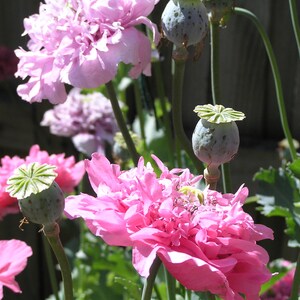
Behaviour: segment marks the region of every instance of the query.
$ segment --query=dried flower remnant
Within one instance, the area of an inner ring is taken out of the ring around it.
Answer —
[[[16,56],[13,50],[5,46],[0,46],[0,81],[6,80],[14,77],[15,72],[17,71],[17,67],[19,60]]]

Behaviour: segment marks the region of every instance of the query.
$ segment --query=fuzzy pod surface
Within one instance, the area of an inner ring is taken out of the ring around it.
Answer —
[[[162,28],[164,36],[178,47],[186,47],[197,44],[203,40],[207,33],[208,29],[208,18],[206,9],[201,0],[170,0],[167,4],[162,14],[161,21]]]
[[[18,201],[20,209],[24,216],[30,221],[34,223],[44,225],[51,224],[59,219],[62,215],[64,208],[65,203],[64,199],[64,195],[58,184],[54,181],[49,188],[42,191],[36,194],[32,194],[26,198],[19,200]]]
[[[200,119],[197,124],[193,133],[192,138],[192,142],[193,150],[198,159],[208,165],[213,165],[218,166],[222,164],[230,161],[238,151],[240,139],[239,138],[239,131],[237,126],[235,122],[223,123],[218,124],[209,122],[204,119]]]

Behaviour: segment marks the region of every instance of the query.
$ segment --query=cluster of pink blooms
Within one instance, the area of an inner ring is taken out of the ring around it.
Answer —
[[[119,62],[132,65],[129,75],[134,78],[138,77],[142,72],[146,75],[151,75],[151,44],[149,40],[142,32],[135,28],[136,25],[144,24],[152,30],[155,43],[159,40],[158,28],[147,17],[152,11],[158,0],[46,0],[40,7],[39,14],[32,15],[24,20],[25,34],[29,35],[28,51],[21,49],[15,51],[20,60],[16,75],[24,79],[29,76],[29,81],[25,84],[19,86],[17,91],[22,98],[30,102],[39,102],[43,99],[47,99],[54,104],[63,103],[67,97],[64,83],[81,88],[94,88],[111,80],[115,77]]]
[[[94,152],[105,153],[105,147],[107,143],[111,145],[118,127],[115,118],[110,101],[105,96],[99,92],[95,92],[90,94],[81,94],[81,90],[78,88],[74,88],[69,92],[67,100],[65,103],[57,105],[52,109],[46,112],[42,121],[41,125],[50,127],[50,132],[53,134],[72,138],[73,143],[77,150],[89,156]]]
[[[291,295],[292,287],[294,279],[295,269],[295,267],[291,262],[284,260],[281,263],[281,268],[289,269],[289,270],[284,277],[283,277],[274,284],[270,290],[269,290],[261,296],[261,300],[286,300],[290,299]]]
[[[150,163],[145,164],[143,158],[139,159],[138,167],[122,172],[119,165],[111,164],[102,154],[92,154],[92,160],[85,160],[86,169],[92,187],[96,193],[96,197],[86,194],[66,197],[65,213],[69,219],[82,217],[89,228],[96,236],[100,236],[107,244],[117,246],[130,246],[133,250],[133,265],[141,276],[147,277],[151,266],[157,255],[170,273],[182,284],[188,289],[198,291],[208,291],[227,300],[237,300],[244,299],[242,295],[251,300],[259,299],[259,293],[261,284],[269,280],[271,275],[266,265],[269,259],[268,253],[256,242],[267,238],[273,240],[273,231],[261,224],[255,224],[251,216],[243,211],[243,204],[248,194],[248,188],[242,187],[234,194],[223,194],[206,188],[203,192],[203,197],[199,196],[200,191],[196,189],[197,184],[201,178],[193,176],[188,169],[175,169],[169,170],[157,157],[152,156],[162,173],[158,176]]]
[[[28,156],[23,159],[17,156],[10,157],[5,155],[1,160],[0,173],[0,219],[2,219],[5,215],[19,212],[18,202],[16,198],[12,198],[6,190],[7,186],[7,180],[13,173],[15,169],[24,164],[28,164],[34,162],[38,162],[42,164],[47,163],[47,164],[56,166],[55,172],[58,174],[55,180],[66,194],[73,191],[75,186],[77,186],[81,180],[85,172],[84,164],[83,161],[76,163],[74,157],[72,156],[65,158],[65,154],[54,154],[50,155],[45,151],[41,151],[38,145],[31,146],[31,148]]]
[[[32,250],[24,241],[17,240],[11,239],[13,240],[1,240],[0,243],[0,299],[3,299],[4,295],[3,294],[3,288],[4,286],[10,289],[16,293],[21,293],[21,290],[18,284],[15,280],[15,276],[22,272],[25,268],[27,264],[27,258],[32,255]]]
[[[19,61],[19,60],[16,56],[13,50],[5,46],[0,46],[0,81],[8,79],[12,77],[12,79],[14,75],[17,70],[17,65]]]

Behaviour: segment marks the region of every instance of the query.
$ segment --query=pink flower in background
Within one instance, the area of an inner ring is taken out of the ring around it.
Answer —
[[[56,173],[58,174],[55,180],[66,194],[72,192],[81,180],[85,172],[83,161],[76,163],[74,157],[72,156],[65,158],[65,154],[54,154],[50,155],[45,151],[41,151],[38,145],[31,146],[31,148],[28,156],[24,159],[17,156],[12,157],[6,156],[1,159],[0,174],[0,219],[2,219],[5,215],[13,213],[18,213],[19,211],[17,199],[10,197],[6,191],[7,185],[7,179],[13,174],[14,170],[23,164],[28,164],[32,162],[38,162],[42,164],[45,163],[56,166]]]
[[[279,267],[277,262],[276,261],[277,268],[283,269],[286,270],[284,271],[289,270],[286,274],[271,287],[271,289],[264,293],[261,297],[262,300],[286,300],[290,299],[294,277],[295,269],[295,265],[289,261],[280,259],[279,265]]]
[[[5,46],[0,46],[0,81],[8,79],[14,77],[14,75],[17,70],[17,65],[19,61],[19,60],[16,56],[13,50]]]
[[[47,99],[54,104],[62,103],[67,99],[64,83],[81,88],[95,88],[113,79],[116,74],[119,62],[132,65],[129,75],[134,78],[138,77],[142,72],[146,75],[151,75],[151,44],[148,38],[140,31],[135,28],[136,25],[144,24],[152,30],[155,42],[158,43],[159,37],[157,27],[147,17],[152,11],[158,0],[58,0],[45,0],[45,4],[41,4],[39,14],[35,14],[24,20],[25,34],[29,34],[30,40],[28,44],[29,52],[22,49],[16,50],[16,54],[20,59],[16,75],[24,79],[29,76],[29,82],[18,87],[18,94],[25,100],[31,102],[39,102],[43,99]]]
[[[94,152],[105,153],[105,149],[106,143],[112,144],[114,136],[117,130],[117,125],[111,105],[110,101],[105,96],[99,92],[95,92],[87,95],[81,94],[81,90],[77,88],[72,88],[65,103],[57,105],[52,109],[45,113],[41,125],[50,127],[50,133],[61,136],[72,137],[72,140],[77,150],[89,156]]]
[[[82,217],[90,229],[94,234],[103,238],[109,245],[133,247],[133,265],[140,275],[145,277],[149,276],[149,270],[156,256],[160,258],[170,273],[182,284],[190,290],[201,291],[209,291],[227,300],[234,299],[243,299],[240,293],[252,300],[259,299],[259,293],[261,284],[269,280],[271,274],[266,266],[269,258],[267,252],[255,242],[268,238],[273,239],[273,231],[263,225],[255,224],[251,216],[243,211],[242,206],[248,194],[247,188],[241,187],[236,194],[222,194],[212,190],[204,189],[203,193],[195,188],[201,177],[195,177],[186,169],[176,169],[168,170],[158,158],[153,157],[161,171],[159,177],[149,162],[145,166],[142,157],[137,167],[128,171],[121,171],[119,166],[112,164],[102,155],[94,153],[91,160],[85,161],[90,182],[96,194],[96,197],[85,194],[66,197],[65,213],[70,219]]]
[[[32,255],[32,250],[25,242],[18,240],[1,240],[0,243],[0,299],[4,298],[3,297],[3,288],[4,286],[10,289],[16,293],[21,293],[21,290],[18,284],[15,280],[15,276],[21,273],[25,268],[27,264],[27,258]]]

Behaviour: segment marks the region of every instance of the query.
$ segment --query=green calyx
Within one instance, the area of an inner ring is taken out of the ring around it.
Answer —
[[[233,110],[232,108],[226,108],[222,105],[214,105],[209,104],[205,105],[197,105],[194,110],[195,113],[202,119],[204,119],[211,123],[217,124],[234,122],[243,120],[245,118],[245,114],[242,112]]]
[[[209,14],[209,18],[211,22],[218,23],[222,27],[226,25],[231,14],[233,10],[234,4],[234,0],[202,0],[202,1],[206,8]]]
[[[36,162],[27,165],[23,165],[17,168],[7,181],[8,186],[6,190],[10,195],[11,197],[15,197],[19,200],[24,199],[28,197],[33,194],[37,194],[50,187],[57,176],[55,172],[56,166],[45,164],[40,164]]]

